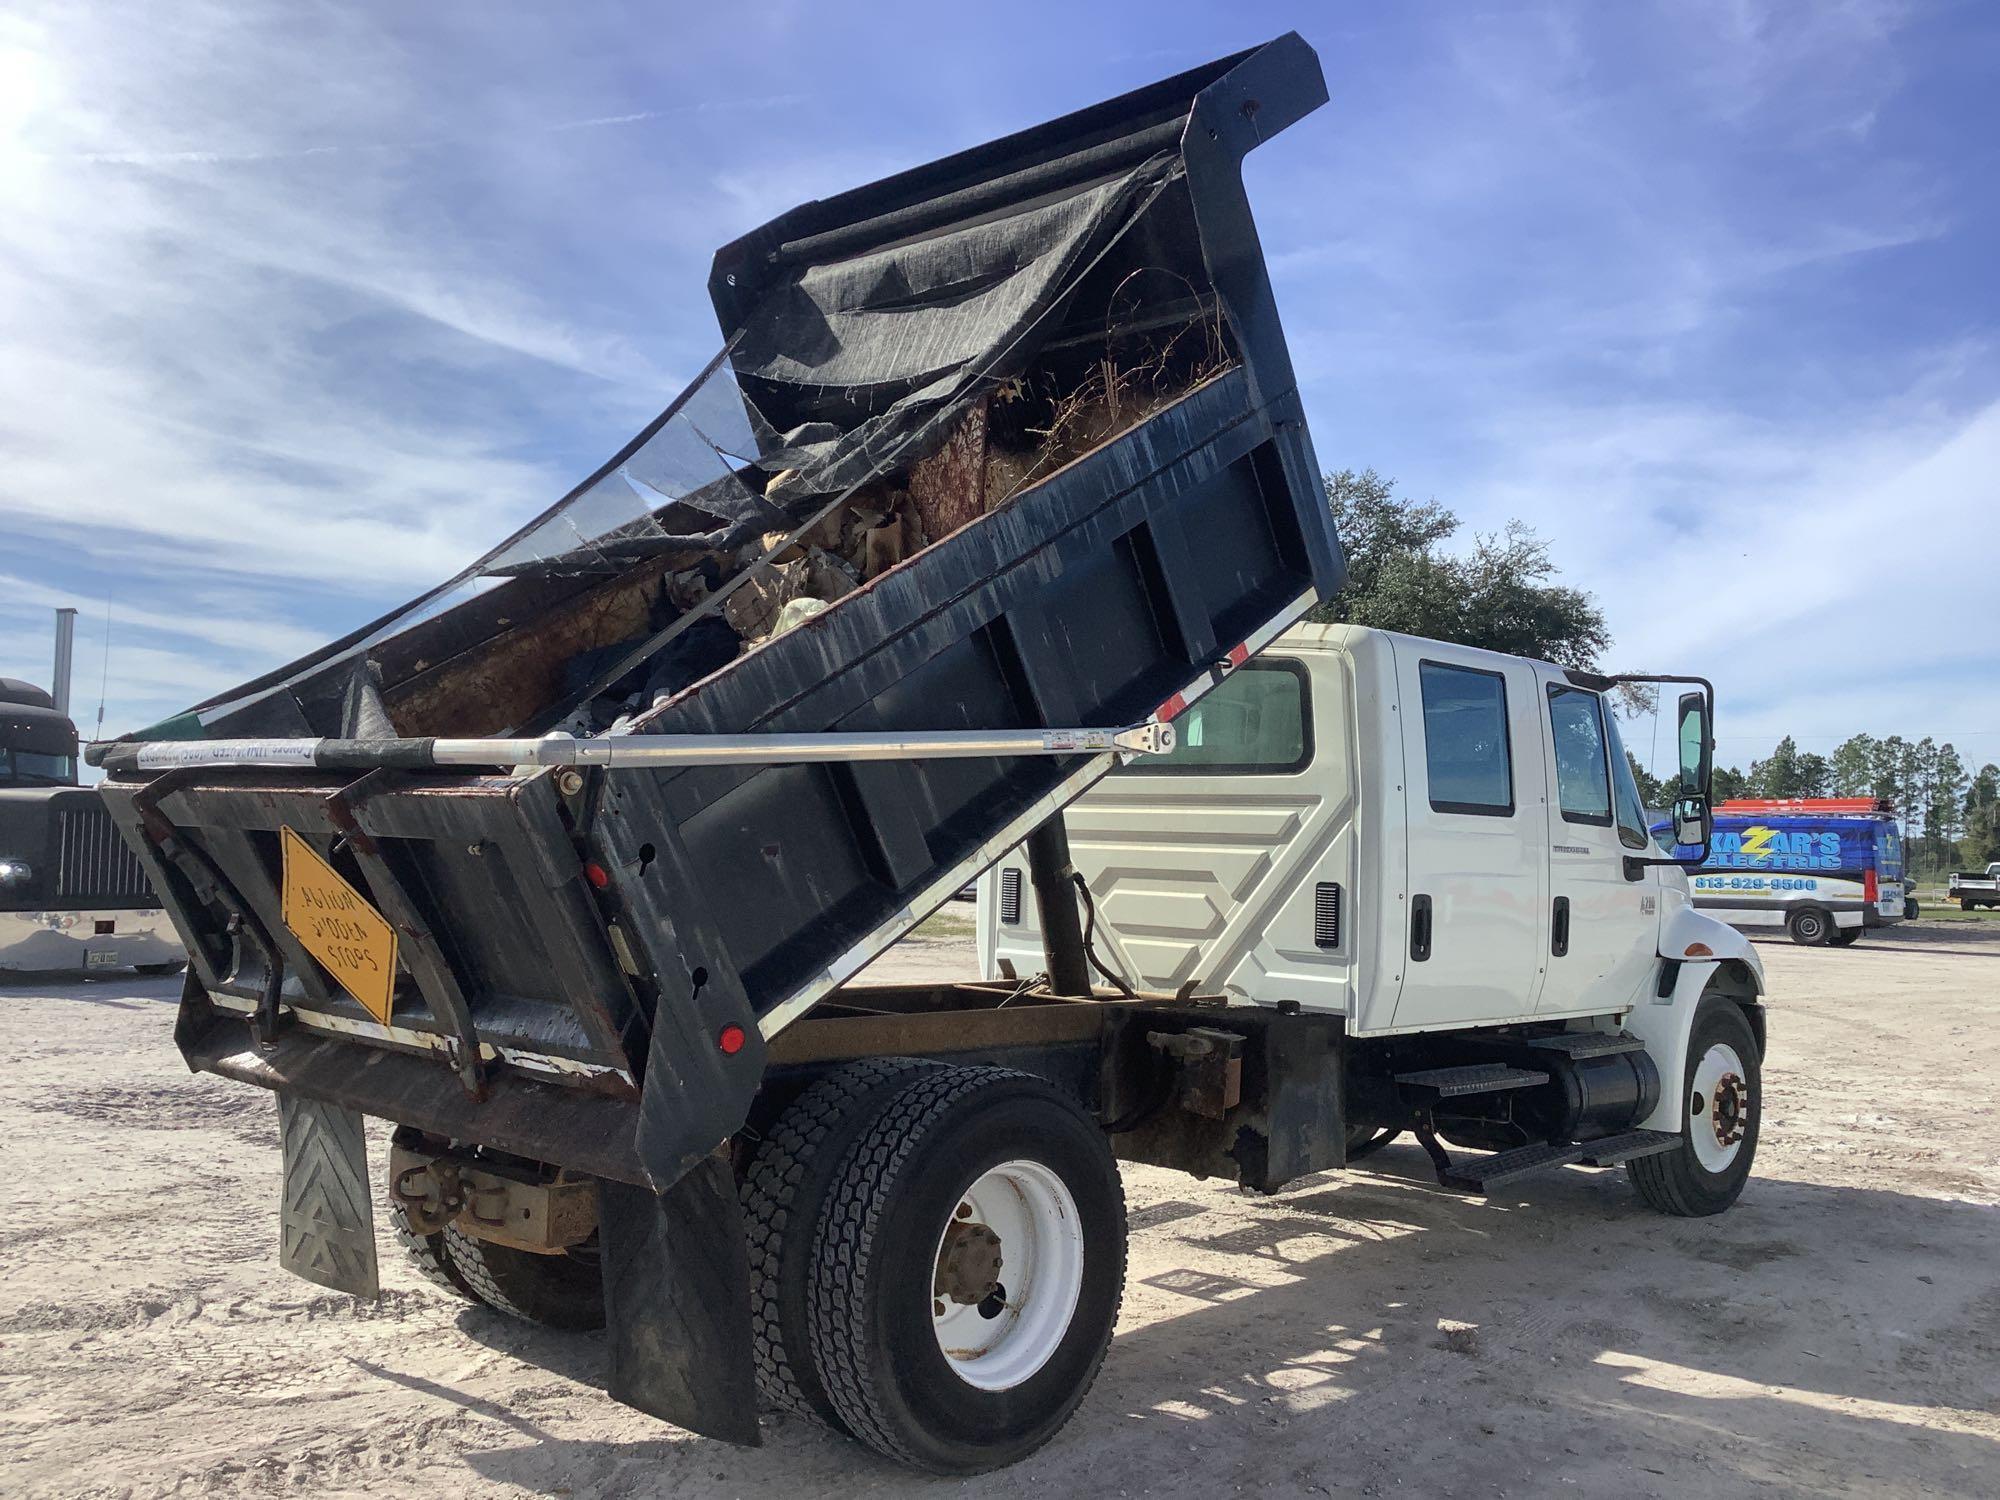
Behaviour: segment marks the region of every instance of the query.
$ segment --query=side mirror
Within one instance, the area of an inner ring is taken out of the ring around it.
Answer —
[[[1681,695],[1678,701],[1679,790],[1681,797],[1698,799],[1705,804],[1710,794],[1712,767],[1712,735],[1706,696],[1698,691]]]
[[[1672,811],[1674,838],[1677,846],[1707,850],[1713,832],[1713,816],[1705,798],[1697,795],[1677,798]]]

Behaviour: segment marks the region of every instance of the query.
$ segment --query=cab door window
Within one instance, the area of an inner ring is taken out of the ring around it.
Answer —
[[[1556,766],[1560,813],[1565,822],[1610,827],[1612,823],[1612,807],[1605,728],[1600,697],[1594,692],[1553,685],[1549,690],[1551,726]]]
[[[1419,665],[1429,805],[1435,812],[1510,817],[1515,808],[1505,682],[1501,673],[1422,660]]]

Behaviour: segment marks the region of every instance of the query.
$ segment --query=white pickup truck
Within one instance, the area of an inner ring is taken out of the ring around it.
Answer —
[[[1411,1127],[1448,1185],[1479,1192],[1543,1167],[1626,1161],[1640,1195],[1667,1213],[1717,1213],[1739,1194],[1757,1144],[1765,974],[1744,934],[1692,908],[1683,870],[1656,857],[1601,678],[1538,662],[1353,626],[1298,626],[1222,681],[1178,720],[1179,748],[1110,777],[1066,810],[1072,862],[1088,889],[1093,945],[1108,978],[1141,991],[1196,989],[1245,1005],[1339,1017],[1350,1042],[1344,1082],[1349,1160]],[[982,878],[980,960],[989,979],[1031,974],[1044,960],[1034,903],[1020,899],[1028,867],[1019,850]],[[1683,699],[1684,785],[1705,787],[1708,751],[1702,693]],[[1689,804],[1681,841],[1706,846],[1706,809]],[[1440,1142],[1499,1154],[1454,1162]]]
[[[1965,911],[1972,911],[1981,907],[2000,907],[2000,861],[1987,864],[1983,876],[1967,872],[1956,872],[1949,875],[1946,899],[1955,902]]]

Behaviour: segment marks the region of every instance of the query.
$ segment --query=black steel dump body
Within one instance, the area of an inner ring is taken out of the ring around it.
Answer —
[[[1341,562],[1239,170],[1245,153],[1325,100],[1312,51],[1290,36],[1091,109],[785,215],[718,253],[710,288],[727,345],[695,388],[560,505],[450,584],[316,654],[135,739],[260,739],[299,747],[298,769],[190,764],[150,771],[128,745],[111,747],[103,795],[171,911],[193,957],[178,1039],[191,1065],[537,1159],[663,1190],[744,1123],[775,1036],[1113,765],[1110,754],[640,769],[437,771],[385,752],[374,771],[317,769],[314,742],[423,744],[430,736],[879,732],[1128,725],[1171,714],[1342,580]],[[283,922],[281,828],[300,836],[395,926],[399,957],[389,1024],[367,1013]]]

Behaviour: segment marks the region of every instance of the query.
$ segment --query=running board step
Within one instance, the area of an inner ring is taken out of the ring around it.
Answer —
[[[1640,1130],[1585,1143],[1562,1145],[1530,1145],[1456,1164],[1439,1177],[1443,1185],[1470,1193],[1481,1194],[1537,1173],[1569,1165],[1610,1166],[1675,1148],[1682,1138],[1672,1133]]]
[[[1679,1146],[1683,1138],[1677,1133],[1646,1130],[1635,1130],[1619,1135],[1590,1142],[1580,1164],[1595,1167],[1609,1167],[1643,1157],[1664,1153]]]
[[[1571,1031],[1529,1038],[1526,1043],[1529,1048],[1556,1053],[1573,1060],[1643,1051],[1646,1044],[1640,1039],[1623,1033],[1607,1032]]]
[[[1470,1065],[1430,1069],[1395,1075],[1395,1082],[1403,1087],[1430,1091],[1438,1100],[1542,1085],[1548,1081],[1548,1073],[1511,1067],[1501,1063],[1483,1063]]]

